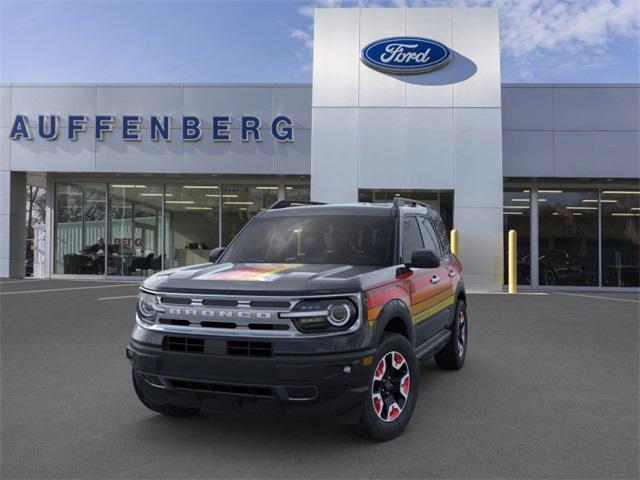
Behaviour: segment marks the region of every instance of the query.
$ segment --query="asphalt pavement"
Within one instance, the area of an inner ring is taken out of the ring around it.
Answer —
[[[167,418],[149,411],[138,402],[130,383],[130,370],[124,351],[132,325],[137,285],[120,282],[49,280],[0,280],[1,478],[500,478],[639,478],[639,334],[640,299],[637,295],[575,292],[544,295],[469,294],[469,351],[465,368],[457,372],[440,371],[431,361],[421,369],[421,393],[412,419],[404,435],[384,445],[363,440],[344,427],[322,419],[298,419],[205,412],[189,419]]]

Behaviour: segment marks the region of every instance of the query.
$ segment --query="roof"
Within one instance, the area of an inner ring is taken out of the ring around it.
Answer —
[[[355,202],[354,203],[332,204],[309,205],[295,206],[267,210],[263,212],[262,216],[275,217],[303,216],[318,215],[344,215],[389,216],[395,216],[394,203],[377,203]],[[405,211],[419,211],[426,213],[429,209],[422,206],[410,206],[400,205],[399,208]]]

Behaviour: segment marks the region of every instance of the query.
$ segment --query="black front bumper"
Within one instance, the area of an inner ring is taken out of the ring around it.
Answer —
[[[349,423],[357,421],[363,401],[367,396],[373,366],[370,357],[375,354],[375,349],[335,354],[291,355],[274,354],[269,357],[241,357],[231,355],[166,351],[162,347],[140,343],[132,339],[127,349],[127,356],[131,361],[136,379],[145,396],[155,403],[173,405],[185,408],[204,408],[292,415],[311,415],[340,417],[342,421]]]

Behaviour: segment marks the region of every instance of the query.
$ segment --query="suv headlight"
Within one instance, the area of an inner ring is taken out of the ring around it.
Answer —
[[[158,298],[154,295],[142,291],[138,293],[137,306],[137,313],[140,320],[144,323],[150,325],[154,323],[156,315],[156,307],[158,304]]]
[[[357,307],[351,300],[343,298],[335,299],[304,300],[296,304],[292,312],[283,313],[279,314],[281,318],[290,318],[298,330],[305,333],[311,333],[343,330],[348,328],[354,323],[357,318]]]

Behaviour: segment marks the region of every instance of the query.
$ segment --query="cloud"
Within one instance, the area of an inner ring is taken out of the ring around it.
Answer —
[[[610,54],[617,42],[627,40],[637,41],[640,36],[640,2],[636,0],[389,0],[382,1],[369,0],[315,0],[298,8],[298,14],[308,18],[313,17],[314,8],[339,7],[364,7],[387,6],[403,7],[486,6],[498,7],[500,11],[501,45],[503,59],[521,80],[536,78],[541,69],[554,69],[558,72],[575,72],[606,67],[616,61]],[[308,50],[312,44],[312,30],[295,29],[295,33],[291,32],[292,37],[302,42]],[[543,60],[551,55],[554,59],[553,66]]]

